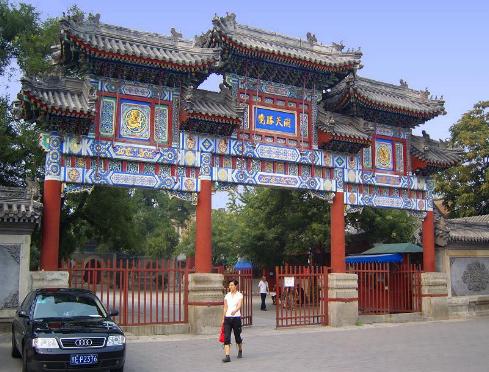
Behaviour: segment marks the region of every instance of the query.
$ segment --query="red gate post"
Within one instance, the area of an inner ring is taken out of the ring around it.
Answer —
[[[212,273],[212,230],[211,207],[211,194],[212,182],[209,180],[200,180],[200,191],[198,195],[196,211],[196,226],[195,249],[195,272],[200,273]]]
[[[333,273],[345,273],[346,269],[345,258],[345,230],[344,207],[344,192],[336,192],[333,201],[331,209],[331,267]]]
[[[435,272],[435,258],[434,235],[434,220],[433,211],[428,211],[423,221],[422,227],[423,257],[423,270],[426,272]]]
[[[58,271],[60,222],[61,204],[61,152],[62,142],[57,132],[51,132],[49,138],[48,147],[43,148],[46,150],[45,173],[43,200],[44,205],[42,233],[42,245],[40,261],[41,261],[41,269],[45,271]]]
[[[44,192],[43,201],[44,205],[43,216],[42,237],[41,262],[41,269],[47,271],[54,271],[58,270],[59,244],[60,222],[61,198],[61,182],[58,180],[44,180]]]

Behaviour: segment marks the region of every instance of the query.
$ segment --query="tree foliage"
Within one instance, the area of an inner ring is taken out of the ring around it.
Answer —
[[[65,200],[62,221],[62,255],[67,258],[74,249],[81,249],[90,241],[95,241],[101,251],[121,252],[133,255],[145,255],[168,258],[175,255],[179,238],[176,228],[184,226],[193,210],[192,206],[187,202],[170,199],[166,193],[156,190],[113,188],[96,186],[90,194],[85,192],[72,194]]]
[[[95,242],[100,250],[115,251],[159,257],[169,257],[173,255],[179,238],[176,229],[185,225],[187,220],[193,209],[189,204],[176,199],[169,199],[165,193],[148,190],[134,190],[100,187],[95,187],[91,193],[68,193],[64,195],[61,214],[61,257],[66,258],[76,249],[83,249],[88,242]],[[0,0],[0,75],[7,77],[9,65],[16,62],[23,74],[31,76],[50,71],[52,64],[51,58],[52,48],[59,40],[59,18],[52,18],[41,20],[39,13],[32,5],[21,3],[14,5],[4,0]],[[26,178],[32,179],[42,184],[44,173],[44,161],[45,155],[38,144],[39,130],[35,124],[15,120],[8,98],[5,94],[0,97],[0,185],[15,186],[24,185]],[[68,15],[84,16],[80,9],[74,6],[67,10]],[[33,238],[34,244],[39,245],[38,238]]]
[[[453,146],[464,150],[462,163],[439,174],[437,178],[437,191],[443,195],[444,205],[448,208],[451,217],[458,217],[489,214],[489,100],[475,104],[473,109],[463,115],[459,121],[450,128],[451,137],[450,141]]]
[[[379,208],[365,207],[361,213],[356,213],[349,216],[348,223],[359,231],[363,242],[367,244],[365,250],[376,243],[391,243],[414,242],[414,235],[416,228],[416,222],[415,218],[410,216],[406,211],[393,209],[383,209]]]

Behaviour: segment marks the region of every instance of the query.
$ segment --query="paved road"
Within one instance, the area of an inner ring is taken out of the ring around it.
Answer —
[[[128,341],[127,372],[155,371],[236,371],[236,367],[243,371],[336,371],[349,371],[402,372],[406,371],[481,372],[489,372],[489,350],[487,340],[489,333],[489,318],[481,318],[476,320],[408,323],[389,325],[361,326],[339,329],[324,327],[277,330],[266,327],[255,326],[244,330],[244,359],[238,360],[233,357],[230,364],[221,363],[222,349],[215,336],[191,336],[187,335],[132,338]],[[20,371],[20,363],[9,356],[8,336],[4,335],[0,337],[0,371]]]

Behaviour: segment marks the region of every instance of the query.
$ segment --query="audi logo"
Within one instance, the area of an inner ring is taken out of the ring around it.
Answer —
[[[80,347],[88,347],[92,346],[92,342],[93,343],[91,339],[77,339],[75,342],[75,346]]]

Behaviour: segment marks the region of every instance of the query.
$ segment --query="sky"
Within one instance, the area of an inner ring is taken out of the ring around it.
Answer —
[[[82,0],[26,0],[39,10],[42,18],[59,16],[74,3],[85,12],[101,13],[101,22],[168,35],[173,26],[189,40],[210,29],[213,16],[234,12],[239,23],[305,39],[307,32],[312,32],[323,45],[341,41],[348,48],[361,48],[363,66],[358,75],[398,85],[401,78],[406,81],[410,88],[421,90],[427,88],[432,94],[445,99],[446,115],[433,119],[415,129],[417,135],[424,129],[434,139],[445,139],[449,137],[449,127],[453,124],[478,101],[489,100],[489,1],[475,0],[454,1],[426,0],[397,1],[393,0],[306,1],[274,0],[226,0],[174,1]],[[20,86],[14,81],[9,84],[8,90],[14,97]],[[225,203],[220,196],[213,203],[213,207],[222,207]],[[216,78],[204,85],[209,89],[217,88]]]

